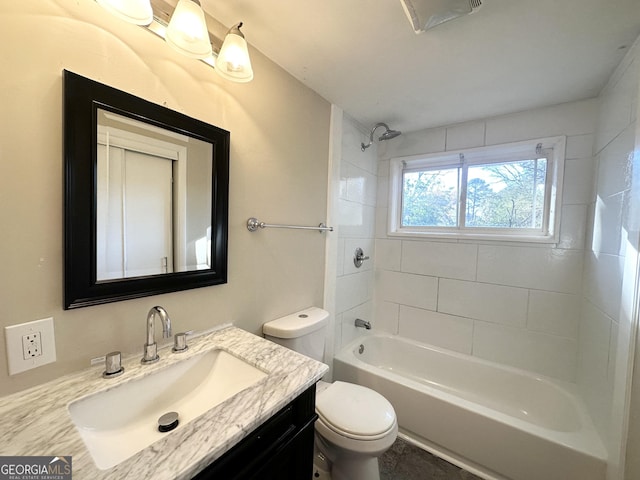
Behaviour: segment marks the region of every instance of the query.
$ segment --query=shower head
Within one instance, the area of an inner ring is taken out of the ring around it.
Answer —
[[[384,133],[377,139],[380,141],[384,141],[389,140],[398,136],[403,132],[396,130],[390,129],[386,123],[380,122],[375,125],[372,129],[370,133],[370,138],[368,144],[361,143],[361,151],[364,152],[368,147],[372,145],[373,141],[373,135],[376,129],[381,126],[386,129]]]
[[[401,135],[402,132],[396,130],[388,129],[379,137],[379,141],[383,141],[391,139]]]

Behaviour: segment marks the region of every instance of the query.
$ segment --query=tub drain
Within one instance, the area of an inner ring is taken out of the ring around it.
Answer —
[[[161,432],[169,432],[177,427],[179,423],[178,414],[177,412],[168,412],[160,417],[158,420],[158,430]]]

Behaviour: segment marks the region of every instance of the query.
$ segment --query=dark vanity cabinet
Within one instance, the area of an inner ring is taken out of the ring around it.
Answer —
[[[241,480],[249,479],[272,480],[297,480],[311,478],[313,465],[314,423],[317,417],[315,410],[315,384],[286,406],[216,461],[193,478],[197,480]]]

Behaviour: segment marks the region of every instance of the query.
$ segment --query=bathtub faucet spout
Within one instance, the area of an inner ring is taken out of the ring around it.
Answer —
[[[372,329],[371,328],[371,325],[369,321],[367,321],[357,318],[355,321],[355,326],[357,327],[364,328],[368,330]]]

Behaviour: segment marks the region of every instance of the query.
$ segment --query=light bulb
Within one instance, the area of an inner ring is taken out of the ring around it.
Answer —
[[[230,29],[225,38],[217,59],[215,66],[216,72],[226,79],[237,82],[250,82],[253,78],[253,72],[248,51],[247,43],[239,29],[242,25],[242,22]]]

